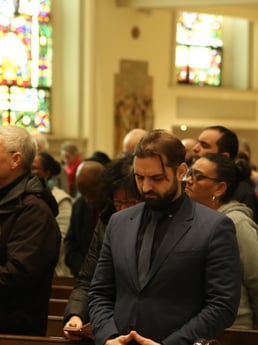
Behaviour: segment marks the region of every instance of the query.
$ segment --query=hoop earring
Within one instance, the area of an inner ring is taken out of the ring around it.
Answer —
[[[216,198],[217,197],[213,195],[212,197],[212,201],[215,202]]]

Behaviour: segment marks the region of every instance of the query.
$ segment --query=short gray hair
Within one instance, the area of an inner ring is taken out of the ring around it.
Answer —
[[[21,127],[12,125],[6,126],[0,126],[0,135],[3,139],[3,144],[8,151],[13,152],[20,152],[22,156],[22,167],[25,172],[30,172],[32,164],[35,157],[37,148],[35,139],[31,135],[27,130]]]

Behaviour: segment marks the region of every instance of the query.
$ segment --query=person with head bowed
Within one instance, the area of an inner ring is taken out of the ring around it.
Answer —
[[[108,199],[107,205],[106,206],[100,215],[99,220],[94,231],[93,239],[92,239],[88,253],[85,258],[84,262],[76,280],[75,286],[69,298],[69,300],[65,310],[64,320],[65,326],[71,327],[71,331],[67,331],[64,327],[65,336],[72,340],[81,340],[82,336],[81,334],[74,335],[74,329],[80,328],[89,321],[88,310],[88,293],[90,285],[95,269],[102,245],[104,235],[107,224],[111,216],[114,212],[121,211],[138,203],[140,199],[132,180],[132,155],[125,155],[113,160],[108,166],[103,176],[103,189]]]
[[[65,263],[65,259],[64,246],[63,242],[68,230],[68,226],[69,226],[72,208],[72,199],[70,195],[60,188],[56,186],[54,182],[54,178],[60,174],[61,168],[61,164],[54,159],[51,155],[45,152],[39,152],[35,157],[32,166],[32,173],[47,181],[48,186],[50,189],[58,204],[58,214],[56,218],[61,232],[62,238],[60,250],[59,259],[57,264],[55,268],[55,274],[58,276],[72,276],[71,271]]]
[[[73,204],[69,227],[64,240],[65,254],[65,263],[70,269],[75,278],[78,274],[85,257],[87,254],[92,238],[94,230],[99,218],[99,216],[105,207],[106,206],[107,198],[102,189],[102,185],[103,175],[106,168],[103,164],[95,161],[83,161],[78,167],[76,175],[76,186],[80,194],[78,195]]]
[[[76,172],[78,167],[82,161],[82,156],[77,145],[71,142],[66,141],[61,145],[60,150],[61,157],[63,166],[67,175],[68,182],[68,186],[69,194],[74,198],[75,198],[77,193],[76,178]]]
[[[107,226],[101,251],[89,292],[89,314],[96,345],[137,344],[192,345],[195,340],[201,338],[213,338],[222,333],[225,328],[232,325],[236,317],[240,296],[240,261],[235,229],[232,220],[220,213],[193,201],[183,191],[182,182],[188,168],[185,162],[185,149],[181,141],[165,130],[157,129],[147,133],[135,147],[133,165],[134,180],[143,202],[112,215]]]

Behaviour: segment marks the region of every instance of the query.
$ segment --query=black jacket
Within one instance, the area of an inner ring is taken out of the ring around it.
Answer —
[[[78,315],[82,319],[83,323],[89,322],[88,309],[88,293],[90,285],[97,263],[102,245],[103,240],[106,226],[112,214],[116,211],[112,203],[106,205],[106,207],[101,214],[98,222],[94,231],[93,237],[91,242],[87,256],[85,258],[80,271],[76,279],[74,288],[71,293],[65,310],[64,321],[65,324],[68,321],[72,315]]]
[[[72,208],[72,213],[69,227],[66,236],[64,240],[65,254],[65,263],[70,269],[72,273],[76,278],[81,268],[84,259],[87,254],[90,243],[92,239],[93,234],[96,223],[96,217],[92,208],[85,200],[83,196],[79,196],[75,201]]]
[[[52,279],[59,252],[61,236],[55,217],[58,212],[58,206],[50,191],[38,177],[24,176],[0,201],[0,333],[45,335],[47,324],[48,308]]]

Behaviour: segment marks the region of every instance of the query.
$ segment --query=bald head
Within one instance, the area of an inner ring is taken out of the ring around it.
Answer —
[[[43,134],[39,132],[34,131],[36,132],[31,132],[32,137],[36,140],[37,146],[38,153],[39,152],[47,152],[49,149],[49,144],[46,135]]]
[[[91,161],[83,161],[79,166],[77,170],[76,177],[76,182],[78,190],[84,197],[87,202],[94,208],[100,208],[104,205],[105,201],[104,193],[102,191],[102,180],[103,174],[105,170],[105,166],[99,162]]]
[[[182,144],[184,145],[186,150],[186,154],[185,159],[187,164],[190,165],[191,165],[193,157],[193,148],[197,143],[198,141],[196,139],[190,138],[185,138],[181,140]]]
[[[147,132],[147,131],[143,129],[139,128],[134,128],[136,129],[133,129],[125,135],[123,142],[123,146],[122,149],[123,153],[133,154],[135,147],[143,136],[148,133]]]

